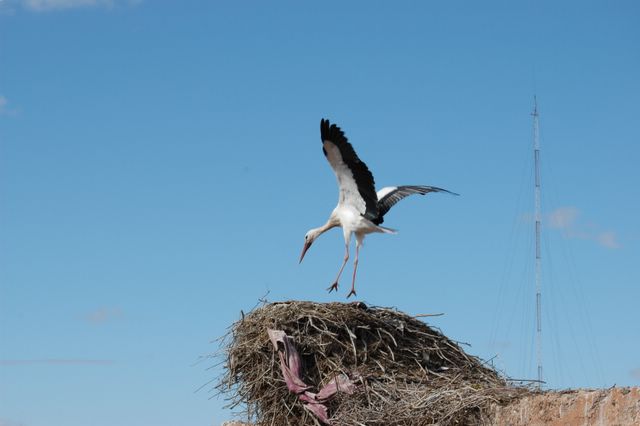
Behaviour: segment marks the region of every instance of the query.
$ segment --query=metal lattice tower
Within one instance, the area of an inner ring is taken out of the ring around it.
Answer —
[[[541,388],[543,379],[542,358],[541,293],[541,242],[540,238],[541,228],[541,198],[540,175],[540,152],[539,129],[539,118],[536,95],[534,98],[534,109],[531,115],[533,116],[533,140],[534,156],[535,178],[535,279],[536,301],[536,348],[537,370],[537,387]]]

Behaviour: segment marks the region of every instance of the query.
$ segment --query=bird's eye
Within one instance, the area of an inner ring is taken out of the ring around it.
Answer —
[[[309,238],[307,237],[309,236],[305,235],[305,241]]]

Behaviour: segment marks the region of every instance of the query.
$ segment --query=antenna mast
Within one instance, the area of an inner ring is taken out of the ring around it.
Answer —
[[[539,390],[542,385],[543,376],[542,371],[542,338],[541,315],[541,249],[540,245],[541,221],[541,199],[540,176],[540,168],[539,164],[540,156],[539,125],[539,116],[537,108],[537,99],[534,94],[534,109],[532,113],[533,119],[534,166],[535,168],[535,240],[536,244],[535,251],[535,278],[536,300],[536,347],[537,369],[537,386]]]

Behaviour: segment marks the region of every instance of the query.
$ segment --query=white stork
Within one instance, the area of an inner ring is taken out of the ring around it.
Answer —
[[[338,226],[342,227],[345,243],[345,253],[343,261],[334,283],[328,288],[329,292],[338,288],[338,282],[349,257],[349,248],[352,232],[356,238],[356,249],[351,290],[347,296],[355,295],[355,281],[358,262],[359,250],[366,235],[373,232],[393,234],[397,231],[380,226],[384,216],[398,201],[412,194],[419,194],[424,195],[430,192],[445,192],[455,195],[459,195],[439,187],[410,185],[393,187],[384,187],[376,193],[373,176],[364,162],[360,160],[341,129],[323,118],[320,123],[321,137],[324,154],[329,162],[337,178],[339,189],[339,199],[338,204],[331,214],[328,220],[323,226],[309,230],[305,236],[305,240],[300,259],[302,261],[307,251],[319,236],[330,229]]]

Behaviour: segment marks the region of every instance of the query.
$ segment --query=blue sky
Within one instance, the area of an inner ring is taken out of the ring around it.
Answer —
[[[217,425],[231,416],[221,400],[198,388],[221,372],[198,358],[217,349],[211,342],[269,291],[268,300],[344,301],[352,265],[347,266],[340,293],[326,294],[343,257],[342,233],[333,230],[316,242],[301,265],[297,263],[305,232],[324,223],[337,200],[335,179],[321,152],[318,121],[325,116],[342,127],[380,185],[429,184],[460,192],[460,198],[436,194],[404,200],[385,219],[400,234],[369,236],[361,253],[357,297],[372,305],[393,306],[411,314],[446,313],[429,321],[453,338],[471,344],[467,351],[489,360],[514,378],[535,378],[531,150],[533,94],[537,94],[541,116],[543,199],[543,357],[548,388],[640,385],[640,328],[638,320],[640,239],[638,185],[640,69],[640,8],[636,2],[458,2],[233,2],[90,0],[2,0],[0,8],[0,426],[159,425]]]

